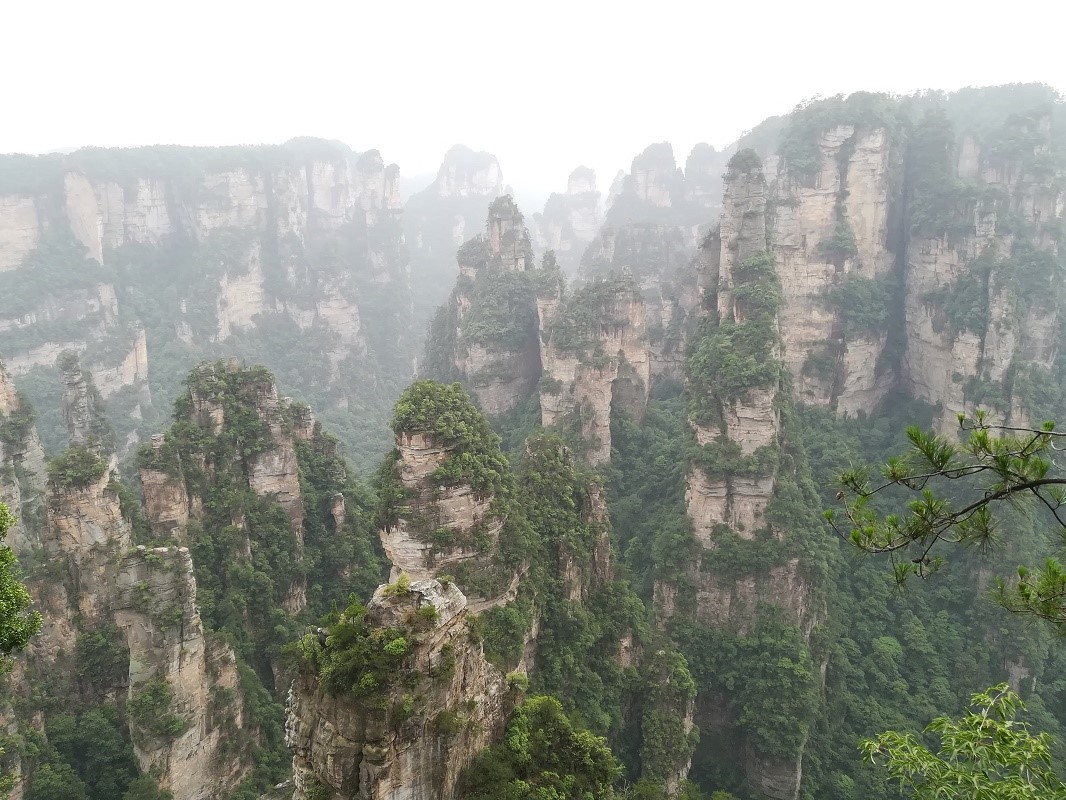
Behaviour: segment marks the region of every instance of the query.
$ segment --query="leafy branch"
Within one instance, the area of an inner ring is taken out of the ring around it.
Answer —
[[[998,510],[1004,505],[1028,515],[1034,507],[1048,514],[1066,541],[1066,473],[1056,461],[1056,454],[1064,449],[1064,432],[1056,431],[1054,421],[1037,428],[994,424],[986,411],[978,410],[971,417],[959,414],[960,441],[910,426],[906,431],[911,447],[904,455],[890,458],[875,477],[867,466],[849,470],[839,475],[841,513],[828,509],[824,515],[835,532],[866,553],[891,555],[898,583],[914,573],[922,577],[942,566],[943,558],[933,553],[939,544],[991,547],[1002,542],[1005,522]],[[1017,584],[998,582],[997,599],[1011,611],[1031,613],[1058,624],[1066,622],[1066,570],[1051,557],[1039,571],[1020,566]],[[904,513],[881,514],[872,503],[877,496],[893,488],[912,493]]]

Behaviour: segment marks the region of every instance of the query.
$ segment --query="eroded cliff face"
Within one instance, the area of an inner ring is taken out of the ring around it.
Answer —
[[[541,416],[544,427],[576,427],[587,447],[585,458],[590,464],[599,465],[609,461],[611,449],[610,424],[612,408],[622,410],[638,421],[644,417],[651,380],[651,361],[648,342],[645,304],[631,278],[625,277],[589,283],[564,296],[561,291],[537,298],[543,373],[540,384]]]
[[[805,403],[830,406],[846,417],[877,406],[894,382],[894,375],[882,357],[888,336],[884,319],[873,325],[852,318],[857,310],[848,289],[859,287],[886,295],[901,242],[903,155],[898,136],[884,126],[838,125],[817,133],[817,165],[803,174],[787,162],[771,187],[769,201],[773,213],[769,233],[784,298],[780,318],[783,341],[783,359],[793,379],[795,399]]]
[[[116,626],[124,633],[130,656],[129,697],[134,708],[147,707],[146,696],[164,698],[144,714],[134,710],[131,714],[131,731],[135,752],[143,772],[157,775],[160,788],[184,800],[206,800],[230,792],[253,766],[252,736],[244,728],[243,708],[235,657],[231,646],[205,633],[196,602],[196,586],[191,555],[186,547],[147,548],[142,545],[123,556],[117,568],[112,605]]]
[[[384,164],[376,150],[358,155],[332,143],[295,141],[280,147],[127,151],[42,158],[38,169],[66,171],[62,181],[48,189],[0,186],[0,261],[8,271],[0,311],[0,344],[12,375],[30,375],[29,386],[38,387],[62,350],[76,350],[109,404],[120,439],[140,430],[140,419],[152,402],[151,383],[165,406],[179,393],[178,377],[199,361],[227,350],[264,360],[279,371],[291,369],[311,352],[321,376],[317,401],[324,414],[341,413],[351,401],[367,409],[366,382],[351,376],[369,372],[400,381],[411,375],[414,343],[408,267],[399,224],[398,169]],[[35,388],[37,405],[49,405],[52,399]],[[114,171],[138,176],[115,180]],[[21,291],[40,282],[41,291]]]
[[[479,641],[469,632],[467,600],[455,584],[428,580],[415,582],[398,593],[381,586],[367,607],[367,619],[376,629],[404,627],[409,648],[396,677],[404,677],[408,685],[389,686],[383,698],[356,699],[342,694],[333,696],[313,677],[300,677],[290,690],[286,739],[294,754],[295,800],[317,796],[322,786],[334,796],[346,800],[453,800],[459,796],[459,775],[485,747],[499,739],[516,699],[502,673],[484,659]]]
[[[114,592],[118,559],[131,547],[131,529],[120,509],[119,497],[111,483],[111,475],[105,467],[99,475],[79,484],[63,484],[51,479],[48,485],[48,533],[44,543],[46,552],[64,563],[78,610],[85,619],[99,625],[108,612]]]
[[[753,157],[734,158],[726,175],[718,259],[703,260],[700,281],[716,276],[716,285],[709,289],[688,369],[689,390],[694,394],[690,422],[693,438],[685,502],[695,541],[693,560],[683,566],[687,579],[661,578],[655,585],[656,612],[661,626],[670,627],[678,617],[742,640],[772,619],[800,633],[798,659],[807,659],[805,642],[825,613],[795,543],[805,534],[781,523],[782,514],[770,514],[771,503],[779,503],[782,480],[790,483],[789,493],[797,493],[792,465],[780,455],[787,446],[782,431],[781,339],[777,321],[787,295],[768,244],[767,200],[769,193],[760,161]],[[749,741],[744,745],[746,777],[751,785],[768,798],[791,800],[799,796],[805,731],[791,755],[762,752]],[[699,688],[697,720],[703,730],[723,732],[736,730],[726,690],[708,682]],[[758,549],[765,554],[761,559],[746,559],[740,554]],[[751,365],[738,372],[738,364]]]
[[[445,485],[433,474],[454,451],[454,447],[425,434],[402,432],[395,437],[398,456],[396,464],[400,482],[408,498],[393,521],[380,531],[381,543],[392,566],[392,579],[396,581],[403,572],[415,580],[427,580],[442,575],[455,575],[469,596],[475,594],[468,581],[486,577],[495,588],[489,597],[475,597],[477,609],[513,599],[518,585],[518,574],[506,575],[498,563],[498,545],[505,518],[494,505],[495,496],[490,492],[477,492],[470,484]]]
[[[293,579],[281,603],[288,613],[299,613],[306,605],[306,577],[303,570],[305,509],[300,484],[296,442],[301,436],[314,442],[316,432],[313,415],[304,407],[295,410],[279,395],[272,376],[261,368],[247,369],[234,361],[200,366],[188,382],[188,394],[181,406],[185,412],[184,423],[193,425],[203,437],[192,447],[173,438],[155,437],[141,459],[140,472],[147,520],[155,537],[184,545],[190,520],[210,527],[221,498],[246,491],[283,511],[288,523],[287,549],[291,549]],[[243,513],[234,511],[228,522],[242,533],[244,558],[250,558],[258,532]]]
[[[1039,398],[1049,382],[1058,354],[1060,260],[1057,239],[1049,233],[1061,224],[1063,213],[1062,171],[1052,162],[1050,117],[1038,115],[1005,123],[1003,135],[1023,142],[1012,153],[985,149],[968,135],[958,148],[937,129],[935,121],[919,129],[920,160],[914,170],[931,167],[981,189],[979,197],[961,198],[943,211],[940,219],[916,219],[908,242],[904,305],[907,347],[902,360],[903,384],[910,395],[942,406],[941,430],[954,428],[957,414],[981,406],[992,410],[999,419],[1025,426],[1033,416],[1051,412]],[[912,191],[915,203],[924,199],[920,182]]]

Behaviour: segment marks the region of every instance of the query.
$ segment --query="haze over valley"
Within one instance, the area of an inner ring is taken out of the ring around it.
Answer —
[[[13,800],[881,800],[898,797],[1066,797],[1066,651],[1059,421],[1066,420],[1066,83],[1050,9],[1021,37],[954,3],[878,14],[835,3],[769,9],[756,21],[745,8],[447,5],[274,7],[194,2],[175,9],[18,6],[1,62],[11,80],[0,167],[0,790]]]

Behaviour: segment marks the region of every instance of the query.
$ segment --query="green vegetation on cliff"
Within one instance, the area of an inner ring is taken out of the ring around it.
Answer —
[[[509,723],[503,741],[482,753],[469,772],[466,796],[480,800],[545,800],[549,798],[586,798],[590,800],[610,800],[614,795],[613,784],[619,775],[620,768],[603,738],[574,727],[557,699],[542,696],[531,698],[518,708]]]
[[[717,403],[729,403],[744,397],[753,389],[769,389],[781,378],[781,365],[775,354],[779,339],[776,316],[781,303],[781,292],[773,258],[763,251],[736,265],[733,277],[734,316],[720,321],[712,315],[704,318],[690,345],[691,351],[685,365],[693,406],[693,415],[696,422],[709,423],[721,418]]]

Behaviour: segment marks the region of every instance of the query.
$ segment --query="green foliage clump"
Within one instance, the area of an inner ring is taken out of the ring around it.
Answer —
[[[848,259],[856,259],[859,255],[857,242],[850,224],[846,218],[839,218],[835,223],[828,239],[819,243],[818,249],[820,254],[834,264],[841,264]]]
[[[42,621],[39,613],[31,609],[32,599],[20,579],[16,556],[9,546],[0,544],[0,658],[5,658],[10,654],[25,647],[31,638],[39,632]],[[16,523],[16,519],[4,504],[0,502],[0,543],[6,538],[7,534]]]
[[[188,723],[174,712],[174,697],[172,689],[163,677],[158,677],[135,689],[127,702],[126,708],[131,720],[136,723],[140,731],[164,739],[174,739],[187,729]]]
[[[762,160],[754,149],[748,148],[740,150],[731,157],[727,166],[726,178],[733,178],[740,174],[761,170],[763,167]]]
[[[686,730],[686,713],[695,701],[697,690],[684,656],[672,649],[656,651],[648,671],[649,696],[641,721],[640,759],[643,779],[661,784],[677,774],[689,761],[699,738],[697,729]]]
[[[547,331],[542,333],[551,342],[552,346],[562,351],[578,354],[583,360],[593,360],[611,355],[603,353],[599,345],[600,332],[611,327],[626,324],[624,304],[640,295],[632,277],[624,275],[594,280],[586,283],[564,297],[550,323]]]
[[[328,691],[335,694],[347,694],[361,698],[383,694],[398,676],[399,669],[409,649],[408,631],[399,627],[375,627],[366,620],[367,609],[353,597],[343,612],[330,614],[324,645],[315,634],[307,634],[300,640],[298,648],[302,670],[318,676]]]
[[[1051,739],[1045,732],[1033,736],[1028,725],[1015,720],[1018,711],[1026,709],[1019,696],[1004,683],[972,697],[972,707],[959,721],[939,716],[925,730],[941,740],[936,753],[912,734],[889,731],[862,743],[865,761],[885,767],[894,782],[916,800],[966,800],[985,797],[1005,800],[1066,799],[1066,784],[1052,769]]]
[[[433,474],[433,478],[449,486],[468,482],[476,491],[497,493],[504,490],[508,471],[507,459],[500,450],[500,437],[494,433],[485,418],[477,409],[458,383],[446,385],[423,379],[412,384],[397,401],[392,424],[393,431],[398,434],[420,433],[448,447],[449,454]]]
[[[523,596],[509,603],[490,608],[475,617],[471,622],[471,628],[481,641],[485,657],[492,663],[503,670],[509,670],[517,664],[523,655],[525,640],[534,621],[534,606],[528,598]]]
[[[744,454],[740,445],[722,433],[713,440],[703,445],[692,444],[688,449],[690,458],[709,478],[713,479],[737,476],[760,477],[771,475],[776,471],[780,458],[779,448],[775,444],[763,445],[750,454]]]
[[[771,387],[780,379],[781,367],[773,352],[778,342],[776,315],[781,303],[780,288],[772,256],[764,252],[746,259],[734,270],[734,294],[737,319],[716,320],[706,317],[695,335],[686,367],[694,401],[694,415],[699,422],[716,418],[715,397],[721,402],[731,402],[746,396],[750,389]]]
[[[78,780],[84,787],[87,800],[111,800],[122,797],[137,777],[138,771],[131,744],[125,736],[116,710],[113,706],[99,706],[77,714],[65,712],[47,716],[46,731],[49,745],[56,751],[52,761],[44,764],[41,769],[47,766],[61,770],[69,764]]]
[[[614,796],[612,786],[621,771],[605,740],[587,731],[575,728],[565,714],[559,701],[549,695],[529,698],[515,712],[507,727],[503,742],[482,752],[465,775],[466,788],[465,795],[473,800],[542,800],[580,797],[589,800],[608,800]]]
[[[977,199],[994,200],[996,196],[976,185],[956,178],[956,131],[952,120],[942,109],[932,108],[914,125],[909,135],[905,168],[908,188],[907,211],[909,229],[913,235],[940,236],[972,232],[972,216],[967,211]]]
[[[50,480],[59,486],[71,488],[82,488],[99,479],[107,472],[108,462],[88,447],[73,444],[63,453],[49,460],[47,467]]]
[[[735,712],[737,724],[749,746],[765,757],[786,759],[794,758],[800,753],[819,708],[819,696],[814,667],[809,648],[802,631],[781,621],[776,615],[768,611],[760,613],[752,635],[743,636],[721,629],[702,626],[692,623],[680,623],[675,632],[687,655],[696,683],[705,691],[720,691]]]
[[[6,416],[0,413],[0,443],[10,448],[17,447],[21,445],[33,427],[36,420],[36,416],[32,407],[25,396],[20,392],[18,396],[19,407]]]
[[[848,339],[869,335],[879,335],[886,331],[890,317],[895,288],[893,280],[889,277],[868,278],[853,273],[848,275],[838,284],[830,288],[827,293],[826,298],[838,315],[844,327],[844,334]]]
[[[537,319],[535,299],[538,288],[537,273],[508,270],[486,270],[478,272],[470,293],[470,304],[459,325],[461,343],[465,345],[476,344],[487,348],[491,351],[517,351],[536,345]]]
[[[27,800],[88,800],[88,794],[84,783],[69,764],[60,761],[55,763],[45,763],[39,766],[30,779],[26,793]]]

